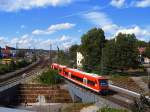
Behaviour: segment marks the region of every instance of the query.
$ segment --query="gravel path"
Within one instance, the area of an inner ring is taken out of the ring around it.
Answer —
[[[133,81],[134,79],[135,83],[139,85],[139,87],[141,87],[144,91],[144,92],[148,93],[149,91],[147,84],[144,82],[143,83],[142,77],[131,77]]]

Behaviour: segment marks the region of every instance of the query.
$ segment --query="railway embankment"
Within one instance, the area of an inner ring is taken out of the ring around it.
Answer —
[[[17,75],[19,75],[30,69],[35,66],[41,61],[39,60],[37,60],[37,61],[31,64],[26,67],[20,69],[13,72],[8,73],[4,75],[1,75],[0,78],[0,82],[4,81]]]

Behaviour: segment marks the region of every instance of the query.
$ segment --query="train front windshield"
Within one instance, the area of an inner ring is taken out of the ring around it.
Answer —
[[[106,80],[100,80],[99,82],[101,86],[108,86],[108,81]]]

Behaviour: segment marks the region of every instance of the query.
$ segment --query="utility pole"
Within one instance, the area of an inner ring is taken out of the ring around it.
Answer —
[[[59,47],[57,45],[57,62],[59,65]]]
[[[52,62],[52,44],[50,43],[49,49],[50,47],[49,52],[49,61],[51,66]]]
[[[18,49],[19,51],[18,47],[18,43],[16,41],[16,59],[17,61]]]

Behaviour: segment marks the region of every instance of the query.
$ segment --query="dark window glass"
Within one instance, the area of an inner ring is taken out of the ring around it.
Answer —
[[[68,72],[64,72],[65,75],[68,76]]]
[[[99,81],[101,86],[108,86],[108,81],[106,80],[101,80]]]
[[[95,82],[90,80],[88,80],[87,83],[88,85],[95,86]]]
[[[71,78],[80,82],[83,82],[83,79],[79,77],[72,75],[71,74]]]

